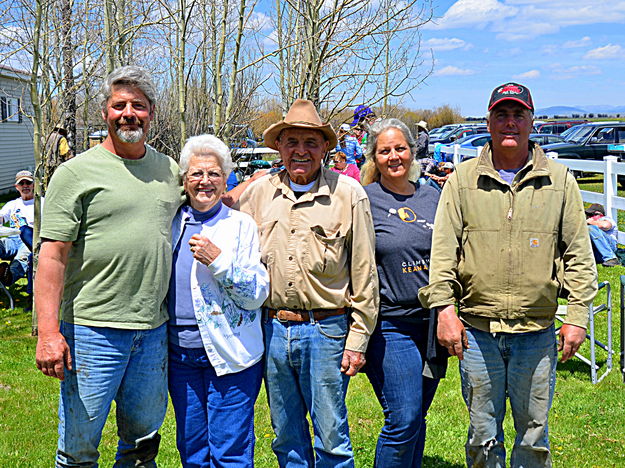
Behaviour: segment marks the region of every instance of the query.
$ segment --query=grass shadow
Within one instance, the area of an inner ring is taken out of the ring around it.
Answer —
[[[427,456],[427,455],[423,457],[423,464],[422,464],[424,468],[463,468],[464,465],[448,461],[438,456]]]

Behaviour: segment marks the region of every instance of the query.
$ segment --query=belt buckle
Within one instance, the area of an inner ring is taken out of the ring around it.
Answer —
[[[285,311],[282,309],[277,309],[276,312],[276,318],[280,323],[284,323],[288,322],[288,319],[285,319],[281,318],[281,312]]]

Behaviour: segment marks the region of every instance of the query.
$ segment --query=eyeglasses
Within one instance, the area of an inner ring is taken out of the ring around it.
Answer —
[[[33,183],[33,181],[26,180],[22,180],[20,181],[16,184],[21,186],[25,185],[32,185]]]
[[[203,180],[205,176],[212,181],[218,181],[223,179],[224,175],[223,173],[216,171],[210,171],[206,173],[202,171],[194,171],[194,172],[186,174],[186,178],[191,181],[199,181]]]

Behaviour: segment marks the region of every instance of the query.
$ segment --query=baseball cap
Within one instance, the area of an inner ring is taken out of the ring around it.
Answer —
[[[605,212],[604,207],[600,204],[594,203],[589,206],[584,212],[588,215],[594,215],[595,212],[598,212],[605,216]]]
[[[339,130],[346,132],[349,132],[351,127],[350,126],[350,125],[345,123],[341,125],[340,124]]]
[[[34,181],[33,175],[30,171],[24,170],[18,172],[15,177],[15,182],[16,184],[20,182],[21,180],[25,180]]]
[[[529,89],[524,86],[513,82],[508,82],[497,87],[492,91],[488,107],[489,111],[499,103],[505,100],[512,100],[520,103],[526,107],[531,111],[534,112],[534,104]]]

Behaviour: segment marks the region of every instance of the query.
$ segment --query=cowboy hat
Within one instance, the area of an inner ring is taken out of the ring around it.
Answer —
[[[423,121],[418,122],[417,126],[422,128],[426,130],[428,129],[427,126],[427,122],[422,120]]]
[[[274,149],[278,149],[275,142],[282,130],[289,128],[297,128],[317,130],[323,133],[325,137],[329,142],[329,147],[334,148],[337,144],[337,138],[332,126],[328,123],[324,124],[321,119],[314,105],[311,101],[302,99],[297,99],[292,105],[283,120],[270,126],[264,131],[263,136],[265,146]]]

